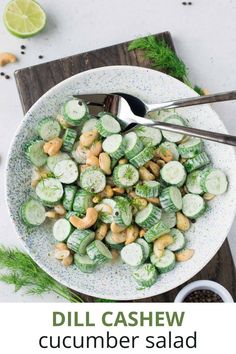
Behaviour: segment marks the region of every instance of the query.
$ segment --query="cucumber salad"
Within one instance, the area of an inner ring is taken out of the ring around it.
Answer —
[[[160,130],[156,128],[140,126],[125,134],[121,134],[121,126],[116,117],[106,112],[100,112],[96,117],[91,115],[85,102],[71,97],[62,105],[60,113],[57,117],[43,117],[35,128],[35,138],[24,145],[25,156],[32,165],[33,171],[31,184],[33,191],[31,197],[23,203],[20,211],[23,222],[30,227],[42,225],[47,218],[52,220],[52,233],[55,239],[53,255],[65,266],[75,265],[82,272],[89,273],[99,269],[106,262],[119,260],[133,268],[134,278],[140,287],[150,287],[157,281],[158,275],[171,271],[177,263],[189,260],[194,254],[194,250],[188,247],[185,235],[193,223],[207,211],[211,199],[226,192],[228,181],[223,171],[213,167],[202,140]],[[174,112],[165,118],[166,122],[182,125],[186,125],[186,120]]]

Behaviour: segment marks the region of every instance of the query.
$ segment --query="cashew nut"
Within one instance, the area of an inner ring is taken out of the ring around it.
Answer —
[[[159,157],[166,162],[169,162],[173,160],[174,158],[174,157],[171,151],[167,149],[161,148],[159,148],[158,151]]]
[[[93,200],[92,198],[93,203],[98,204],[101,200],[102,199],[100,195],[97,195],[93,197]]]
[[[108,231],[108,225],[104,223],[100,225],[97,229],[95,233],[95,239],[98,240],[103,240],[105,237]]]
[[[160,204],[160,199],[157,197],[151,197],[149,198],[144,198],[149,202],[155,204]]]
[[[187,261],[188,260],[192,258],[194,254],[194,250],[193,249],[189,249],[185,248],[185,249],[179,251],[175,253],[175,255],[176,261],[181,262]]]
[[[45,216],[51,219],[55,219],[58,218],[58,215],[56,211],[52,210],[48,211],[45,213]]]
[[[176,215],[177,220],[176,225],[179,230],[183,231],[187,231],[190,227],[190,222],[188,218],[180,212],[177,212]]]
[[[68,250],[68,248],[66,244],[62,242],[55,244],[55,250],[61,251],[64,250]]]
[[[112,187],[110,185],[106,185],[106,186],[103,191],[98,194],[102,197],[100,198],[109,198],[113,197],[114,193]]]
[[[155,177],[159,177],[160,171],[160,166],[156,163],[152,161],[148,161],[145,166],[145,167],[149,169]]]
[[[56,248],[54,255],[55,258],[59,260],[62,260],[70,255],[70,251],[67,249],[61,250],[57,250]]]
[[[127,227],[123,226],[117,224],[113,222],[112,222],[110,226],[111,231],[114,233],[119,233],[123,232],[126,228]]]
[[[73,263],[74,259],[73,255],[71,253],[70,255],[62,259],[62,264],[67,267],[68,266],[69,266]]]
[[[99,167],[99,161],[98,157],[94,156],[90,155],[92,156],[87,157],[86,162],[86,164],[91,166],[95,166]]]
[[[102,170],[103,170],[106,175],[110,175],[111,173],[111,159],[109,155],[107,153],[103,152],[101,154],[100,152],[99,159],[99,165]]]
[[[99,156],[99,155],[102,151],[102,144],[100,140],[96,140],[92,145],[88,151],[87,153],[87,157],[92,156]]]
[[[137,225],[130,225],[126,230],[126,236],[125,245],[129,244],[133,242],[138,238],[139,234],[139,227],[138,229]]]
[[[116,262],[119,257],[119,251],[114,249],[112,251],[111,249],[112,258],[112,262]]]
[[[123,158],[119,160],[118,163],[120,165],[127,164],[128,162],[128,160],[124,158]]]
[[[87,229],[89,228],[96,223],[98,217],[98,213],[96,209],[94,208],[88,208],[86,212],[86,216],[84,218],[80,218],[74,215],[72,215],[69,219],[69,220],[73,226],[79,229]]]
[[[144,209],[147,205],[148,203],[146,199],[139,197],[137,197],[132,200],[132,205],[139,210],[140,210]]]
[[[157,163],[161,169],[165,164],[165,161],[163,160],[159,160],[161,159],[157,160]]]
[[[81,165],[79,165],[79,170],[81,174],[86,168],[91,167],[89,165],[85,164]]]
[[[55,206],[54,209],[57,214],[62,216],[66,214],[66,210],[63,205],[59,204]]]
[[[209,201],[215,198],[216,196],[216,195],[209,193],[204,193],[203,195],[203,199],[207,201]]]
[[[112,240],[117,243],[121,243],[125,242],[126,238],[126,233],[124,230],[123,232],[117,233],[112,233]]]
[[[141,229],[139,232],[139,237],[144,237],[145,233],[145,230]]]
[[[53,156],[57,154],[60,150],[63,143],[63,141],[62,139],[57,137],[51,140],[44,144],[43,148],[44,152],[48,154],[49,156]]]
[[[91,130],[93,131],[88,131],[83,133],[80,137],[80,145],[84,147],[89,147],[93,144],[96,139],[98,139],[99,135],[97,130]]]
[[[140,167],[139,171],[140,179],[146,181],[148,181],[155,180],[155,176],[150,172],[149,173],[148,169],[142,166],[143,167]]]
[[[17,59],[16,56],[11,53],[7,52],[3,52],[1,53],[0,54],[0,66],[4,66],[10,63],[12,63],[16,62]]]
[[[164,234],[166,235],[163,235],[156,240],[154,242],[154,247],[153,249],[154,253],[158,258],[162,256],[165,248],[174,242],[174,238],[169,234]]]
[[[65,120],[63,115],[59,114],[58,114],[56,118],[62,127],[62,128],[67,129],[69,126],[70,128],[70,126],[66,120]]]
[[[117,194],[124,194],[125,193],[125,189],[120,187],[116,187],[112,188],[113,192]]]

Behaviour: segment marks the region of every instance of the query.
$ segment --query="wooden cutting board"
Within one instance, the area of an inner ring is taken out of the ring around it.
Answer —
[[[120,44],[75,55],[19,70],[15,72],[15,77],[23,109],[25,114],[39,97],[55,85],[65,79],[80,72],[93,68],[112,65],[133,65],[147,67],[151,67],[150,62],[144,58],[142,51],[139,50],[128,52],[127,48],[130,42],[126,42]],[[236,300],[236,278],[235,267],[227,239],[219,251],[203,270],[190,280],[206,279],[215,280],[227,288]],[[172,302],[178,292],[184,285],[159,296],[155,296],[147,299],[138,300],[138,302]],[[173,42],[169,32],[165,32],[156,35],[158,39],[162,39],[166,41],[170,47],[174,50]],[[82,294],[82,298],[88,302],[92,302],[96,299]]]

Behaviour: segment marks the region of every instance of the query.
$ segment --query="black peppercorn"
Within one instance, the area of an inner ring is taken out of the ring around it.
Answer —
[[[5,79],[10,79],[10,76],[9,75],[5,75]]]
[[[23,50],[27,48],[26,47],[25,45],[21,45],[21,49]]]
[[[3,76],[6,74],[3,72],[1,72],[0,75]]]
[[[43,56],[41,55],[38,56],[39,59],[43,59]]]
[[[23,51],[21,51],[21,54],[24,55],[26,53]]]
[[[214,292],[210,290],[206,290],[202,289],[203,290],[196,290],[189,294],[188,294],[184,300],[184,302],[195,303],[206,303],[223,302],[222,298],[217,294]]]

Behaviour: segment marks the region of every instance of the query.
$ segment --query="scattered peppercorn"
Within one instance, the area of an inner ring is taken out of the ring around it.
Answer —
[[[196,290],[189,294],[184,300],[184,302],[193,303],[210,303],[223,302],[222,298],[217,294],[214,292],[210,290],[206,290],[202,289],[203,290]]]
[[[21,54],[24,55],[26,53],[23,51],[21,51]]]
[[[43,55],[39,55],[38,57],[39,59],[43,59]]]
[[[1,72],[0,75],[3,76],[6,74],[3,72]]]
[[[9,75],[5,75],[5,79],[10,79],[10,76]]]
[[[192,5],[192,2],[188,2],[188,5]]]
[[[196,223],[196,219],[191,219],[192,224],[193,223]]]
[[[25,45],[21,45],[21,49],[24,50],[26,49],[26,46]]]
[[[187,5],[187,3],[186,2],[182,2],[182,5]]]

